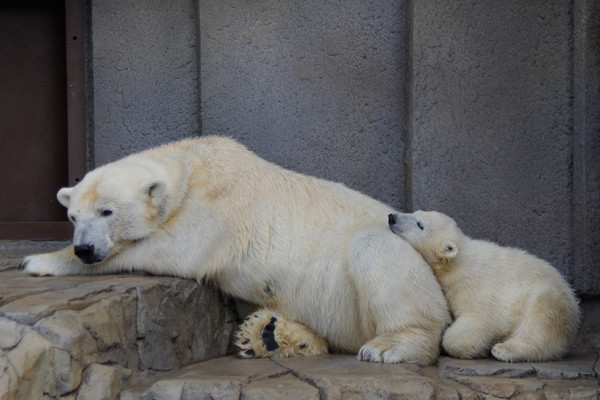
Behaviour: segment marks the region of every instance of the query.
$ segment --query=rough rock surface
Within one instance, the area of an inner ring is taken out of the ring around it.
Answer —
[[[596,367],[597,353],[575,353],[563,362],[520,364],[508,364],[491,360],[459,360],[443,357],[438,366],[422,368],[412,364],[385,364],[361,362],[351,355],[335,355],[281,359],[246,360],[231,356],[214,359],[186,367],[176,373],[161,377],[155,381],[127,389],[121,393],[121,400],[147,400],[154,399],[177,400],[208,399],[440,399],[598,399],[600,389]]]
[[[113,399],[126,386],[137,382],[141,379],[165,371],[175,371],[188,364],[226,354],[238,319],[234,310],[218,292],[209,286],[185,279],[134,275],[47,277],[31,277],[15,269],[16,264],[11,261],[29,250],[26,245],[5,253],[3,266],[0,270],[0,399],[40,399],[44,398]]]

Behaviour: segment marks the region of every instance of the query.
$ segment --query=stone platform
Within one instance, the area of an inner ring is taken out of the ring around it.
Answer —
[[[0,399],[54,399],[77,400],[106,399],[138,400],[167,399],[495,399],[600,399],[598,351],[574,351],[562,362],[509,364],[490,360],[467,361],[442,357],[437,365],[423,368],[410,364],[391,365],[360,362],[352,355],[335,355],[303,358],[244,360],[231,355],[231,336],[239,318],[230,300],[208,285],[177,278],[136,275],[45,277],[30,277],[15,268],[23,255],[62,247],[65,243],[0,242]]]
[[[278,359],[243,360],[231,355],[188,366],[175,373],[165,376],[154,382],[127,389],[121,395],[121,400],[147,400],[154,399],[177,400],[210,399],[431,399],[598,399],[600,391],[596,367],[597,353],[572,353],[563,362],[520,364],[508,364],[491,360],[466,361],[442,357],[437,366],[421,368],[412,364],[386,364],[359,362],[354,355],[335,355]]]

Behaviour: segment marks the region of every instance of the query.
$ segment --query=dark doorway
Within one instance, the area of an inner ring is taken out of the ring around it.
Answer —
[[[69,117],[67,63],[67,20],[65,3],[52,1],[27,1],[19,0],[0,6],[0,53],[2,57],[0,64],[0,175],[2,179],[2,194],[0,198],[0,239],[67,239],[72,233],[65,216],[65,210],[56,200],[57,190],[72,183],[69,179],[70,174],[69,142],[72,135],[86,138],[81,126],[78,132],[69,132]],[[69,60],[72,68],[83,70],[83,57]]]

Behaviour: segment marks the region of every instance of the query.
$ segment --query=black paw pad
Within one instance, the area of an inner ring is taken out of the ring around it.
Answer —
[[[271,351],[276,350],[279,346],[274,337],[275,323],[278,318],[272,317],[269,323],[263,328],[261,336],[262,340],[266,347],[267,351]]]

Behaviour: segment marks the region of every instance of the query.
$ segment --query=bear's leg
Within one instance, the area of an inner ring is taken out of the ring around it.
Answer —
[[[472,314],[465,314],[458,317],[455,321],[446,331],[443,336],[442,343],[443,349],[452,357],[464,359],[483,358],[487,357],[491,346],[495,336],[495,333],[491,327],[485,323],[486,319],[484,315]]]
[[[61,250],[55,252],[28,256],[21,261],[19,268],[30,274],[39,276],[50,275],[58,276],[63,275],[80,274],[93,273],[95,269],[85,266],[75,255],[73,246],[69,246]]]
[[[554,360],[562,358],[567,350],[569,341],[574,334],[578,324],[578,308],[575,300],[561,292],[560,288],[553,288],[534,297],[530,304],[523,312],[522,317],[515,330],[505,341],[497,344],[492,348],[492,355],[499,360],[509,362],[529,362]]]
[[[42,276],[87,275],[112,273],[132,270],[134,266],[133,262],[120,264],[115,262],[115,257],[109,258],[97,264],[87,265],[82,262],[75,254],[73,245],[71,245],[63,249],[55,252],[26,256],[20,263],[19,268],[28,274]]]
[[[415,362],[421,365],[428,365],[436,361],[439,351],[439,344],[444,327],[450,320],[445,299],[431,270],[419,254],[407,242],[388,231],[364,231],[358,233],[350,245],[348,256],[349,272],[357,291],[361,330],[364,336],[372,338],[359,350],[358,359],[366,361],[391,363],[406,362]]]
[[[239,356],[244,358],[275,357],[287,357],[299,355],[307,356],[328,354],[328,345],[326,341],[318,336],[307,327],[299,323],[289,320],[277,312],[266,310],[262,310],[249,315],[239,327],[234,337],[234,344],[239,350]]]

